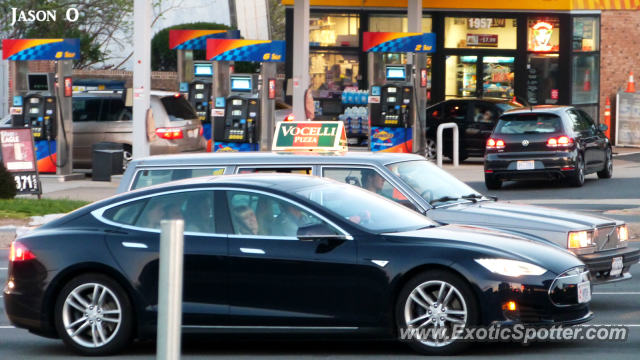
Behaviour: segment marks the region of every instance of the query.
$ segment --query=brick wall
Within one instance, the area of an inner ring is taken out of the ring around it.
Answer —
[[[97,79],[122,80],[126,81],[126,87],[132,87],[133,72],[121,70],[74,70],[73,75],[74,79],[88,79],[86,78]],[[177,80],[177,72],[151,72],[151,89],[156,90],[179,91],[179,86]]]
[[[640,11],[625,11],[603,10],[601,16],[601,60],[600,91],[600,122],[604,124],[604,111],[607,97],[611,100],[612,114],[612,141],[615,136],[615,98],[619,87],[626,91],[629,71],[633,71],[636,79],[640,79]],[[640,91],[640,82],[639,87],[635,90]]]

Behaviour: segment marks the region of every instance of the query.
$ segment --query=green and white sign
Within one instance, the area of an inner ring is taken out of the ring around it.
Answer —
[[[347,151],[347,146],[346,135],[343,122],[339,121],[325,122],[308,121],[304,122],[282,122],[277,124],[272,150],[320,150]]]

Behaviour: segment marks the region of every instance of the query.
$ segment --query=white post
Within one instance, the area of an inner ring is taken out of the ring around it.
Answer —
[[[408,32],[418,33],[422,33],[422,0],[408,0],[408,5],[407,9],[408,21],[407,26]],[[407,53],[407,64],[414,64],[412,53]]]
[[[437,133],[437,166],[442,168],[442,162],[443,132],[444,129],[453,128],[453,163],[455,167],[459,166],[459,132],[458,127],[456,123],[445,123],[438,126]]]
[[[133,69],[133,148],[133,158],[136,159],[149,156],[150,152],[146,129],[146,115],[150,105],[150,54],[151,50],[150,46],[151,36],[151,15],[152,11],[151,0],[134,0],[134,36],[133,43],[135,51],[133,57],[134,64]]]
[[[292,91],[293,97],[293,114],[295,121],[302,121],[306,120],[305,105],[305,92],[309,86],[309,32],[310,10],[310,0],[297,0],[294,2],[293,53],[293,87]]]
[[[161,220],[159,275],[158,303],[157,360],[180,360],[181,339],[183,275],[184,229],[184,220]]]

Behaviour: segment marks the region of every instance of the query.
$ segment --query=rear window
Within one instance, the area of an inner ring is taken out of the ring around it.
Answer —
[[[165,109],[170,121],[181,121],[191,119],[198,119],[197,115],[191,104],[182,96],[167,96],[160,99]]]
[[[167,182],[180,180],[204,176],[223,175],[224,171],[224,168],[208,168],[178,169],[159,169],[138,171],[131,186],[131,190],[134,190],[160,184],[167,183]]]
[[[513,115],[503,115],[500,119],[494,131],[495,134],[524,134],[551,133],[559,132],[562,130],[560,117],[552,114],[515,114]]]

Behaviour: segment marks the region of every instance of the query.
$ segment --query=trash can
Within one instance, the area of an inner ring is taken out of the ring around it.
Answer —
[[[111,176],[116,175],[123,174],[123,163],[124,149],[123,144],[111,142],[104,142],[93,144],[92,151],[92,181],[111,181]]]

